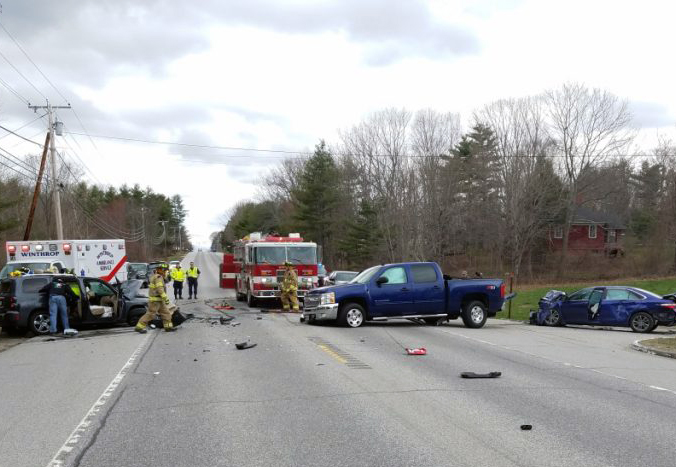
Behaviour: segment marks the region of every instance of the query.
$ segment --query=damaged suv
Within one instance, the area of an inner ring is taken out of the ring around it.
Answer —
[[[49,333],[49,303],[48,291],[50,283],[57,278],[62,279],[78,298],[68,303],[69,322],[73,325],[112,324],[125,323],[133,326],[146,311],[148,298],[138,293],[141,284],[140,280],[127,281],[117,285],[112,285],[98,278],[78,277],[71,275],[27,275],[16,278],[1,280],[0,285],[0,325],[4,330],[17,331],[28,329],[37,335]]]
[[[658,325],[667,326],[673,326],[676,321],[676,296],[672,294],[661,297],[651,292],[639,288],[620,286],[601,286],[581,289],[567,296],[565,292],[554,290],[549,291],[539,302],[539,309],[530,313],[530,324],[553,326],[559,326],[570,324],[622,327],[629,327],[635,332],[652,332]]]

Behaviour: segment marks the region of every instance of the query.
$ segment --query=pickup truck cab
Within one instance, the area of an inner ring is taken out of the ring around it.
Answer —
[[[432,262],[408,262],[375,266],[363,271],[348,284],[319,288],[311,291],[305,296],[303,319],[310,323],[319,320],[337,320],[340,324],[355,328],[370,320],[374,321],[394,319],[422,319],[431,324],[437,324],[440,320],[462,318],[466,327],[481,328],[488,317],[493,316],[501,309],[505,300],[505,287],[503,281],[498,279],[453,279],[444,275],[438,265]]]

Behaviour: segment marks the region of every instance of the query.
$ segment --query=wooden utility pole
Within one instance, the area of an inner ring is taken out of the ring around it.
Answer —
[[[34,192],[26,227],[23,240],[28,241],[29,240],[35,211],[40,192],[42,179],[46,163],[46,158],[51,136],[51,131],[48,131],[46,137],[39,171]]]

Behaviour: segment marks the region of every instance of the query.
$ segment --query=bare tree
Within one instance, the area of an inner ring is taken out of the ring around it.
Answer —
[[[566,183],[567,195],[565,201],[565,217],[563,233],[562,259],[559,263],[558,275],[562,276],[568,251],[568,238],[579,195],[584,194],[585,187],[580,184],[582,175],[589,169],[599,166],[611,156],[618,154],[630,144],[634,137],[634,132],[631,126],[631,115],[626,102],[609,92],[598,89],[590,89],[579,83],[568,83],[558,89],[547,91],[544,95],[547,106],[548,132],[555,145],[556,153],[560,161],[560,166]]]

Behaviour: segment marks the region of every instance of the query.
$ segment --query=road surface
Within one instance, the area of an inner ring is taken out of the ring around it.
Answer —
[[[432,328],[407,322],[368,324],[358,329],[299,324],[298,314],[263,313],[235,302],[234,320],[223,326],[217,319],[223,313],[210,307],[226,295],[217,286],[219,255],[203,252],[189,255],[202,270],[198,301],[183,301],[182,310],[197,316],[174,333],[155,331],[141,336],[126,328],[98,331],[73,340],[36,338],[0,353],[0,421],[0,467],[56,465],[187,466],[589,466],[674,466],[673,444],[676,425],[676,360],[639,353],[629,348],[638,335],[629,332],[572,328],[543,328],[492,319],[482,330],[465,329],[459,322]],[[462,371],[502,371],[499,379],[460,379]],[[404,347],[427,347],[428,356],[405,356]],[[257,347],[236,351],[234,343],[248,339]],[[525,432],[520,425],[533,425]]]

